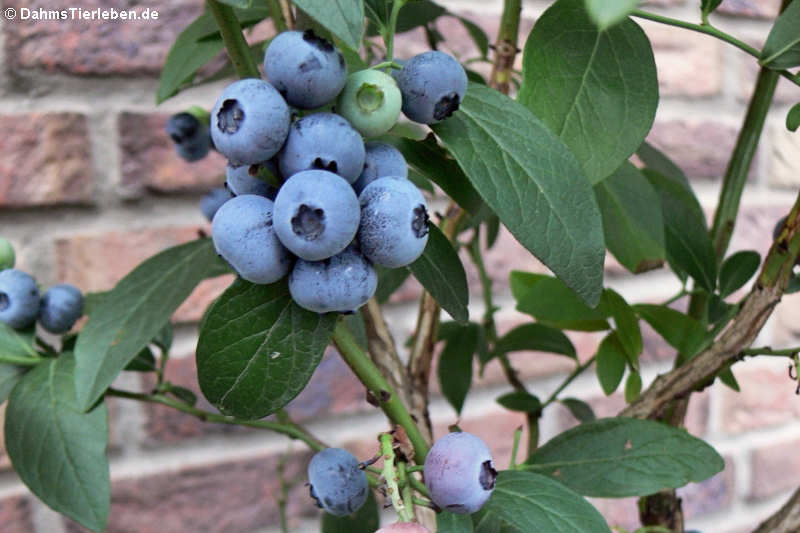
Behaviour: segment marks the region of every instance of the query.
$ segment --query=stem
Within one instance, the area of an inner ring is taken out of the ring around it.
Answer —
[[[630,13],[633,16],[657,22],[663,24],[682,28],[709,35],[728,43],[736,47],[759,60],[761,52],[757,49],[749,45],[733,36],[718,29],[708,24],[697,24],[652,13],[641,10],[635,10]],[[800,86],[800,76],[794,74],[787,70],[774,70],[775,73],[786,78],[796,84]]]
[[[287,23],[282,10],[279,0],[268,0],[268,5],[275,28],[276,32],[280,33],[288,29]]]
[[[287,510],[288,491],[290,487],[284,476],[285,470],[285,462],[286,456],[282,456],[278,464],[278,472],[280,488],[280,492],[277,498],[277,502],[279,511],[281,528],[282,533],[289,533]]]
[[[359,346],[356,340],[342,320],[338,321],[333,334],[333,341],[342,357],[359,379],[373,395],[383,410],[390,419],[404,429],[415,451],[415,461],[418,465],[423,463],[428,451],[428,445],[404,405],[377,368]]]
[[[571,374],[570,373],[559,386],[547,399],[542,405],[542,410],[553,402],[557,400],[558,395],[582,373],[595,362],[596,355],[594,355],[584,363],[576,367]]]
[[[398,485],[398,476],[394,466],[395,456],[393,445],[394,438],[390,433],[385,433],[380,435],[381,452],[383,457],[383,477],[386,483],[388,495],[393,506],[397,512],[401,522],[407,522],[411,521],[413,516],[401,497],[401,492]]]
[[[511,457],[509,466],[509,470],[514,470],[517,464],[516,461],[519,444],[521,438],[522,432],[522,428],[521,426],[516,429],[514,433],[512,446]]]
[[[414,477],[409,475],[407,479],[412,488],[427,498],[431,498],[429,492],[427,488],[421,481]]]
[[[35,366],[42,362],[45,358],[38,356],[24,356],[4,355],[0,355],[0,363],[5,364],[12,364],[22,366]]]
[[[399,13],[402,8],[405,4],[407,0],[395,0],[392,5],[392,9],[389,22],[389,27],[385,28],[383,38],[386,48],[386,61],[393,61],[394,37],[396,30]]]
[[[742,350],[741,354],[744,356],[765,356],[788,357],[792,358],[800,352],[800,347],[785,349],[775,350],[769,347],[759,347],[757,348],[750,348]]]
[[[244,426],[270,430],[304,442],[314,451],[320,451],[328,447],[302,427],[290,421],[284,422],[278,422],[263,420],[245,420],[206,411],[196,408],[178,400],[159,394],[151,395],[109,388],[105,395],[145,402],[164,405],[193,416],[205,422]]]
[[[519,51],[517,44],[522,6],[522,0],[505,0],[496,42],[494,48],[495,55],[490,80],[490,86],[507,95],[510,88],[511,75],[516,55]]]
[[[402,499],[408,509],[408,513],[413,519],[414,511],[415,499],[413,495],[413,489],[409,483],[405,462],[401,461],[397,463],[397,471],[398,481],[401,488],[401,493]]]
[[[226,50],[237,75],[241,78],[260,78],[260,73],[246,41],[242,33],[241,26],[232,7],[221,3],[215,0],[206,0],[207,7],[214,17],[219,28]]]

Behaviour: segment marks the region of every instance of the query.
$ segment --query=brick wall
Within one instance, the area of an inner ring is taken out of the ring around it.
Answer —
[[[0,163],[0,230],[18,249],[20,267],[36,274],[44,285],[67,280],[87,291],[107,289],[141,260],[164,248],[194,238],[198,229],[207,228],[197,206],[203,191],[220,182],[225,163],[217,154],[191,166],[176,157],[162,128],[168,115],[195,103],[209,107],[223,86],[218,84],[187,92],[157,108],[153,103],[159,68],[174,37],[203,7],[199,0],[56,1],[4,0],[1,7],[60,8],[72,5],[159,9],[158,21],[120,23],[3,21],[0,27]],[[284,464],[287,477],[302,477],[308,451],[282,437],[252,430],[202,424],[162,407],[114,401],[111,405],[112,532],[277,532],[277,464]],[[690,526],[716,533],[744,532],[779,506],[790,490],[800,484],[800,403],[786,374],[785,362],[758,360],[736,369],[741,395],[716,386],[693,398],[688,419],[689,431],[709,440],[726,457],[728,469],[713,479],[682,489]],[[708,37],[644,23],[655,49],[662,99],[650,141],[670,153],[690,176],[710,214],[756,71],[753,59]],[[782,79],[747,189],[731,249],[766,250],[773,225],[788,210],[800,180],[800,135],[788,135],[782,124],[789,106],[800,99],[800,92]],[[348,446],[365,458],[375,452],[374,435],[387,427],[383,417],[365,402],[362,388],[333,352],[327,354],[307,389],[289,407],[291,414],[328,442]],[[497,407],[493,399],[508,389],[498,368],[489,367],[467,402],[462,426],[490,442],[499,465],[507,464],[512,433],[523,417]],[[0,531],[58,533],[81,530],[31,497],[14,475],[0,445]],[[196,390],[193,353],[198,320],[206,303],[225,287],[229,278],[205,283],[176,314],[175,358],[167,367],[168,379]],[[724,0],[715,22],[749,42],[763,42],[780,0]],[[674,292],[677,284],[663,271],[631,278],[609,259],[607,281],[628,298],[653,302]],[[486,259],[501,300],[510,310],[507,277],[511,268],[542,270],[506,233]],[[547,395],[570,368],[559,357],[528,353],[512,357],[535,392]],[[796,344],[800,335],[800,296],[786,297],[758,341],[783,347]],[[418,289],[410,284],[397,295],[387,310],[395,335],[401,340],[411,331]],[[451,0],[442,3],[468,16],[495,34],[501,1]],[[290,490],[288,507],[294,531],[316,531],[316,514],[301,482]],[[591,401],[600,415],[614,415],[624,403],[620,397],[604,398],[592,375],[583,377],[568,392]],[[669,366],[670,350],[648,329],[646,337],[644,377],[647,383]],[[596,501],[612,524],[635,525],[635,501]],[[680,18],[697,20],[697,0],[659,0],[651,7]],[[577,423],[565,410],[549,409],[541,428],[545,439]],[[439,26],[458,53],[468,53],[471,46],[462,28],[450,19]],[[439,433],[455,420],[454,412],[437,395],[431,408]],[[583,358],[592,354],[599,340],[597,334],[570,334]],[[401,57],[423,49],[420,34],[405,35],[398,46]],[[527,1],[522,29],[527,32],[547,1]],[[151,383],[146,376],[124,375],[119,386],[145,390]],[[518,324],[524,318],[507,309],[498,315],[503,330]],[[481,312],[478,292],[473,295],[473,311]]]

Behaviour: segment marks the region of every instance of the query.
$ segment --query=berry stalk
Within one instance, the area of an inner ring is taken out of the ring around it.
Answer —
[[[218,26],[228,55],[237,74],[241,78],[260,78],[260,73],[242,32],[241,26],[232,7],[223,4],[215,0],[206,0],[207,7],[214,17]]]

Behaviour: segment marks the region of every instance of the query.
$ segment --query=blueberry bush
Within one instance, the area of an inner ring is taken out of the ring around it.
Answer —
[[[166,60],[156,98],[159,103],[188,87],[229,78],[219,98],[172,116],[166,127],[180,157],[193,162],[215,149],[228,159],[224,186],[202,200],[202,211],[212,223],[212,233],[145,260],[108,292],[83,295],[73,286],[58,285],[42,292],[31,275],[14,269],[14,248],[0,239],[0,399],[6,402],[5,445],[17,475],[43,502],[93,531],[105,529],[110,509],[107,397],[160,404],[212,423],[259,427],[303,442],[316,453],[307,468],[311,495],[322,509],[321,531],[604,533],[611,529],[587,497],[639,499],[641,532],[684,532],[682,509],[674,489],[712,477],[725,467],[718,452],[682,429],[688,398],[718,380],[736,390],[733,366],[751,356],[784,357],[797,368],[800,348],[752,346],[782,294],[800,290],[800,278],[793,269],[800,255],[800,199],[775,230],[772,247],[763,259],[756,251],[727,252],[745,182],[779,78],[800,82],[800,0],[787,0],[761,50],[712,25],[718,0],[696,1],[697,24],[638,9],[637,1],[557,0],[546,9],[528,35],[519,35],[521,0],[505,0],[496,43],[472,22],[429,0],[207,0],[204,13],[179,34]],[[637,23],[641,18],[718,38],[750,55],[761,68],[723,183],[711,228],[682,170],[646,141],[659,104],[657,73],[649,40]],[[290,418],[284,408],[305,386],[331,343],[390,422],[388,432],[377,435],[374,458],[328,446]],[[504,408],[525,413],[527,428],[507,436],[513,447],[511,464],[496,464],[483,441],[457,428],[434,443],[427,402],[435,357],[442,394],[460,416],[474,368],[498,360],[513,391],[496,399]],[[170,316],[202,280],[234,272],[237,279],[205,310],[196,351],[199,388],[217,412],[200,410],[193,394],[163,377],[172,339]],[[513,271],[509,282],[517,309],[531,320],[499,336],[492,288],[481,254],[493,247],[502,225],[553,274]],[[632,274],[669,268],[682,284],[680,292],[661,304],[629,302],[602,282],[607,252]],[[575,368],[548,397],[526,387],[507,355],[521,349],[554,353],[572,360]],[[393,340],[380,306],[411,276],[423,286],[416,330],[404,345]],[[605,395],[623,389],[627,407],[614,418],[596,419],[589,405],[565,393],[574,378],[593,371]],[[673,368],[646,384],[640,376],[641,323],[648,323],[675,351]],[[476,44],[478,57],[449,56],[435,25],[440,17],[457,17]],[[558,402],[582,423],[542,444],[538,424],[544,411]],[[800,492],[757,531],[800,531]],[[412,57],[394,57],[394,35],[422,27],[431,50]],[[112,387],[115,377],[126,371],[155,373],[157,385],[147,394]],[[469,285],[461,257],[471,260],[479,275],[485,310],[480,317],[468,311]],[[600,331],[604,336],[595,354],[580,354],[563,331]],[[245,32],[269,18],[276,32],[270,40],[247,42]],[[379,526],[377,494],[396,511],[396,523]],[[214,73],[205,67],[225,49],[228,61]],[[800,103],[787,115],[787,129],[800,126]],[[85,325],[70,332],[85,313]]]

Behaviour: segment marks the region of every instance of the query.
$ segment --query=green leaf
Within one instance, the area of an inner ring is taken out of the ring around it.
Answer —
[[[720,472],[724,466],[724,461],[714,449],[703,441],[688,434],[685,430],[654,421],[618,417],[602,419],[582,424],[555,437],[538,449],[529,460],[529,469],[552,477],[578,493],[591,497],[616,498],[650,495],[661,490],[680,487],[692,482],[700,482]]]
[[[483,205],[483,201],[478,193],[468,180],[461,168],[437,142],[433,135],[429,134],[424,140],[420,141],[394,136],[388,136],[384,139],[399,149],[403,154],[409,165],[415,169],[421,174],[438,185],[444,192],[469,213],[475,215]]]
[[[636,8],[639,0],[618,0],[614,1],[602,0],[585,0],[585,4],[589,14],[599,29],[603,30],[621,21],[632,11]]]
[[[27,368],[9,364],[0,364],[0,404],[2,404],[8,397],[12,390],[23,376],[25,375]]]
[[[595,361],[598,379],[605,394],[610,395],[616,391],[622,379],[625,370],[626,362],[626,355],[620,343],[616,332],[613,332],[605,337],[598,348]]]
[[[155,371],[157,367],[155,357],[150,348],[147,346],[141,350],[137,356],[130,361],[123,370],[127,371],[148,372]]]
[[[515,391],[503,395],[497,398],[497,402],[502,406],[510,410],[532,413],[540,412],[542,408],[542,404],[538,397],[535,396],[523,391]]]
[[[706,16],[716,10],[719,5],[721,4],[722,0],[701,0],[701,9],[702,13]]]
[[[606,289],[604,295],[606,301],[613,317],[617,333],[617,338],[625,353],[632,368],[638,370],[639,366],[638,362],[638,358],[643,349],[643,342],[638,318],[634,310],[625,300],[621,295],[611,289]]]
[[[489,38],[480,26],[477,25],[467,18],[451,13],[447,14],[459,20],[470,36],[481,54],[481,57],[485,58],[488,56],[489,46]]]
[[[523,81],[518,98],[571,148],[592,183],[597,183],[615,171],[640,145],[653,124],[659,96],[655,63],[649,40],[640,27],[630,19],[604,30],[599,30],[586,12],[584,0],[559,0],[544,12],[537,21],[525,44],[523,59]],[[630,3],[601,1],[595,3],[617,6]]]
[[[644,169],[644,174],[657,191],[660,198],[665,228],[665,240],[667,256],[671,264],[675,264],[694,278],[700,286],[712,293],[716,284],[717,266],[716,257],[701,206],[690,187],[679,179],[663,175],[651,169]]]
[[[589,305],[597,305],[602,291],[604,248],[600,211],[590,185],[569,149],[524,107],[493,89],[471,83],[459,111],[447,120],[432,126],[484,200],[521,244],[545,264]]]
[[[146,260],[120,281],[93,310],[78,338],[75,350],[76,362],[76,390],[79,404],[85,409],[91,407],[128,363],[154,338],[179,306],[202,280],[229,272],[229,268],[217,254],[210,239],[197,240],[168,249]]]
[[[35,326],[24,330],[16,330],[12,328],[4,323],[0,323],[0,356],[11,358],[18,358],[25,360],[36,358],[38,355],[34,348]]]
[[[611,176],[594,186],[594,189],[602,215],[605,241],[609,250],[623,266],[633,273],[639,273],[662,267],[665,257],[665,247],[664,226],[661,212],[660,199],[656,191],[640,171],[629,162],[625,162]]]
[[[636,370],[629,373],[626,383],[624,394],[626,403],[630,404],[636,401],[639,397],[642,387],[642,380],[640,375]]]
[[[217,0],[218,2],[226,4],[236,8],[247,8],[251,7],[253,0]]]
[[[338,517],[327,513],[322,513],[321,526],[321,533],[374,533],[380,526],[380,519],[378,505],[372,490],[369,490],[366,503],[357,511],[353,514],[342,517]]]
[[[565,406],[576,419],[581,422],[588,422],[596,419],[595,415],[590,405],[583,401],[575,398],[566,398],[558,401]]]
[[[361,42],[364,29],[363,25],[364,19],[364,7],[363,0],[294,0],[294,4],[338,38],[342,40],[346,45],[354,50],[360,49]]]
[[[491,532],[514,533],[611,533],[602,515],[586,500],[563,485],[544,476],[525,471],[501,471],[498,475],[494,491],[492,495],[479,513],[474,516],[475,533],[487,533]]]
[[[737,380],[736,379],[730,368],[728,368],[721,371],[718,375],[719,380],[724,384],[736,392],[740,392],[741,390]]]
[[[530,274],[528,279],[534,282],[519,296],[515,296],[517,300],[517,310],[532,316],[540,322],[561,329],[592,331],[604,330],[610,328],[606,319],[610,316],[609,311],[602,301],[596,308],[589,308],[582,300],[559,279],[547,275]]]
[[[504,353],[519,351],[536,351],[561,354],[577,360],[577,354],[574,346],[567,336],[558,329],[541,324],[532,323],[518,326],[507,333],[496,342],[492,357]]]
[[[387,302],[393,293],[403,284],[410,274],[409,268],[397,268],[393,269],[382,267],[376,265],[378,277],[378,285],[375,296],[378,302],[382,304]]]
[[[648,143],[644,141],[635,153],[646,166],[646,167],[672,179],[680,182],[689,188],[689,182],[682,170],[670,159],[662,152]]]
[[[789,3],[785,10],[777,18],[768,36],[761,53],[760,64],[772,69],[780,70],[800,65],[800,26],[800,3],[795,1]]]
[[[466,514],[457,514],[443,511],[436,514],[437,528],[437,533],[473,533],[473,525],[471,516]]]
[[[170,394],[171,394],[183,402],[191,406],[195,405],[197,401],[197,397],[195,393],[191,390],[182,386],[170,385],[168,390]]]
[[[338,317],[337,313],[319,314],[302,309],[293,302],[285,280],[271,285],[256,285],[238,278],[209,308],[201,326],[196,355],[199,384],[204,396],[224,414],[247,419],[263,418],[286,405],[304,388],[321,359]]]
[[[438,370],[438,377],[442,393],[459,415],[472,381],[472,368],[473,356],[477,350],[480,338],[480,327],[476,324],[470,323],[466,325],[459,326],[457,332],[449,337],[439,359]]]
[[[5,414],[5,446],[15,471],[32,492],[51,508],[69,517],[92,531],[101,531],[105,528],[110,506],[110,491],[109,468],[106,452],[108,441],[108,415],[105,403],[101,401],[87,413],[76,400],[74,380],[75,359],[71,354],[65,353],[57,358],[44,362],[29,372],[11,392]]]
[[[787,129],[793,132],[797,130],[800,125],[800,102],[792,107],[787,115],[786,121],[786,125]]]
[[[698,321],[691,317],[676,310],[665,306],[645,304],[640,304],[633,306],[638,315],[648,323],[670,345],[690,358],[694,355],[700,347],[705,336],[705,331]]]
[[[429,239],[423,254],[413,263],[409,267],[414,276],[440,305],[446,311],[457,321],[464,322],[468,320],[469,316],[467,304],[469,295],[465,271],[457,253],[448,239],[435,225],[431,224],[429,228]]]
[[[346,324],[358,344],[365,352],[368,351],[368,338],[364,318],[361,313],[352,313],[354,314],[343,315],[342,319]]]
[[[759,253],[754,251],[740,251],[727,258],[723,263],[720,270],[719,281],[719,286],[720,296],[724,298],[742,287],[757,271],[761,261]]]

